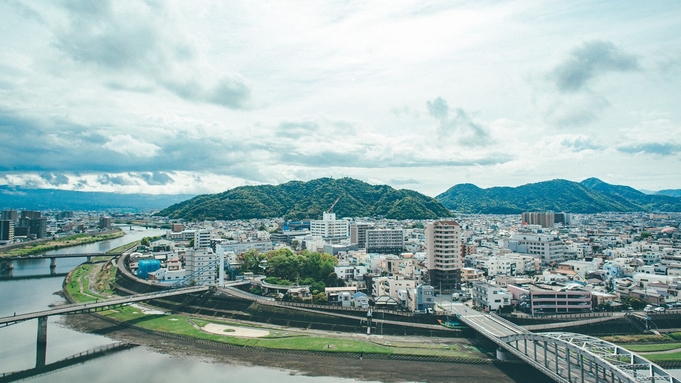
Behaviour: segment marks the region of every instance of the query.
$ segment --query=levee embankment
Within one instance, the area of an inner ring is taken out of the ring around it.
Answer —
[[[326,307],[302,305],[280,305],[275,302],[269,304],[231,296],[221,290],[215,290],[205,294],[173,297],[153,301],[153,305],[169,311],[211,316],[216,318],[249,321],[297,328],[357,333],[367,333],[367,312],[363,310],[349,310],[330,306]],[[434,337],[476,337],[472,329],[422,328],[391,323],[382,323],[375,319],[410,324],[422,324],[439,327],[436,315],[411,315],[373,310],[371,333],[383,335],[414,335]],[[119,267],[119,272],[116,279],[116,293],[123,295],[159,291],[165,287],[140,280]]]

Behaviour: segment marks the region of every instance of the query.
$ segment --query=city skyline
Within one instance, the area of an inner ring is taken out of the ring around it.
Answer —
[[[0,128],[0,185],[59,188],[68,190],[198,194],[215,193],[238,186],[347,176],[371,183],[413,189],[432,197],[459,183],[473,183],[482,187],[513,186],[559,178],[578,182],[590,177],[645,190],[679,189],[681,177],[681,113],[676,106],[681,100],[681,37],[677,35],[681,5],[674,2],[601,4],[589,2],[564,3],[526,2],[427,4],[416,2],[278,3],[223,2],[6,2],[0,4]]]

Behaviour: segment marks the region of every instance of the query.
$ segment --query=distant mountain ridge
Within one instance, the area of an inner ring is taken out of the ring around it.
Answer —
[[[101,192],[94,192],[72,191],[56,189],[38,189],[0,185],[0,208],[7,209],[52,210],[92,210],[96,211],[117,210],[150,211],[161,209],[175,203],[194,197],[186,194],[174,195],[129,194]]]
[[[656,195],[660,195],[676,197],[681,197],[681,189],[666,189],[653,193]]]
[[[334,179],[330,178],[321,178],[306,182],[293,181],[278,185],[241,186],[218,194],[202,195],[174,205],[160,211],[156,215],[191,220],[224,220],[285,217],[289,219],[318,219],[340,197],[333,210],[338,217],[370,217],[379,216],[395,219],[433,219],[450,216],[450,212],[435,199],[411,190],[404,189],[398,190],[386,185],[373,185],[351,178]]]
[[[660,211],[677,212],[681,211],[681,198],[662,195],[648,195],[628,186],[608,184],[596,178],[589,178],[579,183],[561,179],[528,184],[515,187],[495,187],[483,189],[471,184],[462,184],[456,185],[436,197],[447,209],[464,213],[499,214],[517,214],[526,211],[562,211],[574,213],[582,213],[652,211]]]

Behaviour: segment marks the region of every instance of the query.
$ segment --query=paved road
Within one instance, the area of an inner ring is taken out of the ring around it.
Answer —
[[[451,305],[453,313],[457,315],[463,321],[472,327],[486,331],[494,336],[498,338],[510,335],[518,334],[528,332],[520,327],[502,319],[492,315],[474,310],[463,303],[456,302]]]

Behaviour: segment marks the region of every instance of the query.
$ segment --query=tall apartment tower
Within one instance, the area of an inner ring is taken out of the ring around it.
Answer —
[[[199,285],[207,284],[210,285],[215,285],[218,269],[218,257],[209,246],[208,248],[192,249],[187,249],[185,256],[185,268],[187,271],[187,278],[191,278]]]
[[[12,209],[10,210],[6,210],[1,213],[2,214],[1,219],[4,220],[9,220],[13,222],[17,222],[19,216],[18,215],[18,211]]]
[[[5,241],[12,242],[14,239],[14,222],[11,220],[0,220],[0,241]]]
[[[199,229],[194,232],[194,249],[211,248],[211,231],[207,229]]]
[[[522,213],[521,218],[524,224],[535,225],[540,225],[544,228],[552,228],[555,221],[555,214],[552,210],[547,212],[526,212]]]
[[[112,226],[112,219],[113,218],[109,217],[102,216],[101,218],[100,216],[99,226],[100,228],[105,229],[110,229]]]
[[[430,278],[430,283],[433,287],[441,289],[441,291],[449,291],[460,288],[461,278],[461,269],[463,266],[461,228],[457,222],[453,221],[435,221],[426,225],[427,257],[427,266],[429,270]]]
[[[36,238],[47,238],[47,222],[46,218],[34,218],[29,220],[29,234],[35,235]]]

